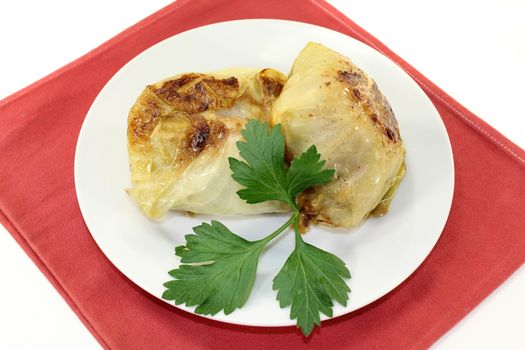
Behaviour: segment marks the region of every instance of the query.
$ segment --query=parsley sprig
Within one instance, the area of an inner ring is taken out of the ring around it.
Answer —
[[[291,306],[290,319],[297,319],[297,325],[305,336],[309,336],[316,325],[320,327],[320,313],[332,317],[333,299],[346,307],[350,290],[344,280],[351,277],[343,261],[337,257],[305,242],[299,231],[299,219],[300,209],[296,201],[296,196],[308,188],[328,183],[336,172],[332,169],[324,169],[325,161],[320,159],[320,155],[314,145],[298,157],[293,159],[287,169],[284,157],[285,151],[285,142],[279,125],[270,128],[268,124],[255,120],[250,120],[242,131],[245,141],[236,142],[243,160],[228,158],[233,179],[245,187],[236,193],[248,203],[258,203],[270,200],[280,201],[290,206],[293,212],[289,220],[271,234],[260,240],[249,241],[235,234],[217,220],[193,228],[194,234],[186,235],[186,245],[177,247],[175,251],[182,263],[178,268],[168,272],[174,279],[164,284],[166,288],[162,298],[173,301],[178,305],[196,306],[195,313],[213,315],[221,311],[228,314],[243,306],[249,298],[255,279],[259,257],[267,244],[293,224],[295,233],[295,248],[273,281],[273,289],[277,291],[277,298],[281,308]]]

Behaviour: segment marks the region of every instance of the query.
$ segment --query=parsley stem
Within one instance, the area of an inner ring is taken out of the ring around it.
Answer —
[[[270,241],[288,228],[294,221],[296,216],[297,216],[295,212],[294,213],[286,223],[285,223],[275,231],[271,234],[260,241],[261,242],[265,245]]]
[[[294,209],[294,213],[293,217],[294,221],[295,241],[296,247],[300,244],[304,242],[301,235],[300,231],[299,220],[299,213],[298,209],[296,212]]]

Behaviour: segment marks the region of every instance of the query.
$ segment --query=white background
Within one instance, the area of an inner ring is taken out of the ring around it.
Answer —
[[[378,38],[460,102],[520,146],[525,148],[525,113],[523,108],[525,71],[525,1],[501,1],[447,0],[428,2],[412,0],[383,1],[375,0],[329,0],[332,4]],[[56,0],[0,1],[0,99],[5,97],[66,64],[148,15],[171,2],[166,0],[135,1],[131,0],[94,0],[87,2]],[[0,226],[0,349],[100,349],[99,345],[45,278],[6,231]],[[435,349],[525,349],[525,267],[521,267],[514,275],[455,327],[435,344]]]

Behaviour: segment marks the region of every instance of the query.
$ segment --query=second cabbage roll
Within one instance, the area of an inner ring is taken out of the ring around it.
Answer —
[[[285,136],[287,151],[290,157],[298,156],[314,143],[329,168],[335,168],[335,178],[328,184],[308,190],[300,196],[303,222],[314,221],[342,227],[350,227],[358,225],[372,212],[384,214],[404,173],[404,145],[400,135],[398,124],[391,107],[373,80],[346,57],[319,44],[309,43],[296,58],[287,81],[272,110],[272,124],[280,123]]]

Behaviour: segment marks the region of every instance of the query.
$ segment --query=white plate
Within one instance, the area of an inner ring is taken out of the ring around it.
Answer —
[[[274,20],[243,20],[204,26],[172,37],[150,48],[126,64],[106,85],[95,100],[84,121],[77,144],[75,163],[75,182],[78,199],[84,219],[94,239],[111,262],[130,279],[146,291],[159,298],[164,290],[163,283],[171,279],[167,272],[177,266],[180,260],[174,255],[174,247],[184,243],[184,235],[192,232],[191,228],[212,217],[189,217],[172,212],[162,223],[150,222],[138,209],[124,191],[130,182],[126,144],[127,115],[136,98],[146,85],[181,72],[205,72],[236,66],[273,67],[287,72],[300,49],[309,41],[319,42],[349,57],[375,79],[382,92],[386,95],[397,117],[407,151],[407,174],[387,216],[368,220],[359,228],[343,233],[315,227],[304,237],[306,241],[335,254],[345,261],[352,275],[349,285],[352,290],[347,307],[335,305],[334,316],[342,315],[366,305],[386,294],[408,277],[423,261],[438,240],[447,219],[452,199],[454,179],[453,159],[447,133],[440,117],[431,102],[414,81],[396,65],[373,49],[340,33],[316,26],[297,22]],[[293,248],[293,234],[282,234],[262,256],[253,290],[247,305],[229,315],[218,314],[212,318],[229,323],[259,326],[282,326],[295,324],[289,317],[289,309],[280,309],[272,289],[272,280]],[[219,219],[231,229],[249,239],[260,238],[285,222],[285,217],[277,215]],[[193,308],[179,307],[191,312]]]

